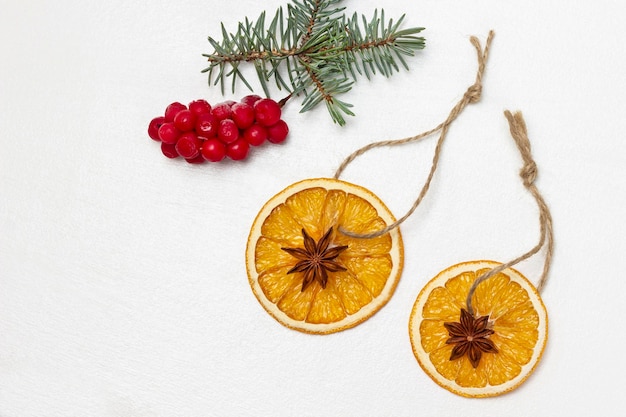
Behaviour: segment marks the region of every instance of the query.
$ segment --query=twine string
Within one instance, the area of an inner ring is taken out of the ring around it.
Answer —
[[[372,149],[385,146],[395,146],[418,141],[435,133],[440,132],[433,156],[431,168],[418,196],[407,213],[396,221],[377,231],[366,234],[355,233],[339,227],[338,231],[343,234],[355,238],[370,239],[384,235],[399,226],[412,215],[422,201],[428,190],[437,168],[443,143],[447,135],[450,126],[468,104],[479,102],[482,91],[482,81],[492,40],[495,32],[490,31],[483,50],[477,37],[471,36],[470,41],[477,51],[478,68],[475,81],[467,90],[459,102],[453,107],[445,121],[441,123],[434,128],[414,136],[401,139],[380,141],[371,143],[353,152],[341,164],[333,177],[337,179],[348,165],[359,156]]]
[[[520,171],[520,176],[525,187],[535,199],[539,210],[540,235],[538,243],[526,253],[483,274],[473,282],[467,295],[466,304],[468,310],[473,316],[472,297],[479,284],[510,267],[529,258],[537,253],[546,245],[546,254],[542,273],[537,285],[537,289],[540,293],[547,280],[553,253],[553,234],[552,219],[549,208],[534,183],[537,177],[537,166],[531,155],[531,148],[527,133],[526,125],[521,112],[512,113],[508,110],[503,113],[508,120],[511,134],[523,159],[523,166]]]

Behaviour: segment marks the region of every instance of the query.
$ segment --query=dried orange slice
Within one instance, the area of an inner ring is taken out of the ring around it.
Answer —
[[[544,351],[548,330],[548,321],[546,309],[535,287],[516,270],[509,268],[480,283],[472,296],[473,317],[466,312],[466,298],[472,284],[479,276],[501,264],[490,261],[472,261],[453,266],[441,272],[424,287],[418,296],[412,310],[409,325],[409,332],[414,354],[421,367],[437,384],[452,392],[465,397],[487,397],[499,395],[512,390],[526,380],[536,367]]]
[[[387,303],[395,289],[403,268],[403,244],[398,227],[379,237],[367,239],[353,238],[341,233],[339,229],[361,234],[376,232],[395,221],[393,215],[380,199],[367,189],[341,180],[320,178],[306,180],[293,184],[271,198],[259,212],[251,228],[246,248],[246,263],[249,282],[255,296],[267,312],[283,325],[306,333],[327,334],[350,328],[362,322],[374,314]]]

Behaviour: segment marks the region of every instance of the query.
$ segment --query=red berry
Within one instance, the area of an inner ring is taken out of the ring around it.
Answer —
[[[279,105],[274,100],[265,98],[257,101],[254,105],[256,121],[265,126],[271,126],[278,122],[281,116],[281,109]]]
[[[218,130],[218,137],[223,143],[227,144],[231,143],[235,141],[239,138],[239,130],[235,122],[231,119],[225,119],[220,122]]]
[[[198,135],[208,139],[209,138],[216,137],[219,125],[219,121],[210,113],[204,113],[199,115],[198,116],[195,125],[195,130]]]
[[[249,127],[254,123],[255,119],[255,112],[253,107],[245,103],[237,103],[232,106],[232,118],[235,122],[239,129],[245,129]]]
[[[186,159],[186,163],[187,162],[191,164],[201,164],[205,162],[205,160],[201,154],[200,153],[195,157],[190,159]]]
[[[245,159],[248,154],[249,150],[249,145],[244,139],[239,139],[227,145],[226,150],[226,154],[230,159],[235,160],[241,160]]]
[[[227,102],[217,104],[212,108],[211,112],[219,121],[230,118],[232,113],[231,105]]]
[[[162,142],[169,144],[175,144],[181,134],[181,132],[175,127],[174,123],[170,122],[166,122],[161,125],[158,130],[158,135]]]
[[[257,123],[255,123],[244,131],[243,137],[249,144],[254,146],[258,146],[265,142],[268,136],[267,129],[263,126]]]
[[[165,124],[165,118],[163,117],[156,117],[150,121],[148,128],[148,134],[151,139],[158,141],[160,141],[160,139],[158,135],[158,131],[160,127],[164,122]]]
[[[248,95],[242,98],[241,101],[241,102],[249,105],[253,107],[255,102],[261,99],[261,97],[253,94],[254,95]]]
[[[279,143],[283,142],[286,138],[289,132],[289,128],[285,121],[279,120],[278,122],[271,126],[267,128],[268,132],[268,140],[273,143]]]
[[[178,112],[182,110],[186,110],[187,108],[185,105],[179,102],[174,102],[167,106],[167,107],[165,111],[165,115],[164,116],[167,122],[173,122],[175,117]]]
[[[201,153],[204,159],[212,162],[216,162],[220,161],[225,157],[226,153],[226,147],[220,140],[213,138],[212,139],[208,139],[202,144],[201,149]]]
[[[190,102],[188,107],[191,112],[197,115],[204,113],[209,113],[211,110],[211,105],[205,100],[201,99]]]
[[[195,133],[191,132],[187,132],[180,136],[180,137],[176,143],[176,150],[180,156],[186,159],[192,159],[199,155],[200,149],[202,142]]]
[[[180,110],[174,118],[174,125],[181,131],[186,132],[190,131],[194,129],[195,123],[197,116],[189,110]]]
[[[161,150],[164,155],[169,158],[177,158],[179,155],[175,148],[175,145],[162,142],[161,145]]]

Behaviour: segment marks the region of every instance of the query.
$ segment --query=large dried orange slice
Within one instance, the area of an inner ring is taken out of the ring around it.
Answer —
[[[306,180],[293,184],[271,198],[259,212],[251,228],[246,248],[246,264],[250,284],[257,299],[267,312],[283,325],[306,333],[327,334],[350,328],[364,321],[385,305],[395,290],[403,265],[403,244],[398,227],[379,237],[365,239],[349,237],[342,230],[363,234],[376,232],[395,221],[393,215],[380,199],[367,189],[341,180],[320,178]]]
[[[466,299],[472,284],[479,276],[501,264],[490,261],[472,261],[453,266],[441,272],[424,287],[418,296],[412,310],[409,325],[409,332],[414,354],[423,370],[439,385],[454,393],[468,397],[486,397],[499,395],[518,387],[534,370],[543,353],[547,338],[548,326],[547,311],[534,286],[516,270],[509,268],[485,280],[477,286],[472,298],[473,316],[467,312]]]

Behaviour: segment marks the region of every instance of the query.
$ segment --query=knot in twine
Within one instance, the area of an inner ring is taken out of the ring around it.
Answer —
[[[475,103],[479,101],[481,97],[482,91],[482,85],[480,84],[475,84],[471,86],[470,86],[464,95],[464,96],[469,102],[470,103]]]
[[[435,150],[430,171],[428,176],[417,198],[407,213],[401,218],[382,229],[372,233],[366,234],[360,234],[349,231],[339,227],[338,231],[343,234],[355,238],[369,239],[381,236],[396,228],[406,220],[418,207],[428,190],[438,164],[442,146],[450,126],[468,104],[479,102],[482,91],[482,80],[492,40],[494,36],[494,32],[490,30],[484,50],[477,37],[471,36],[470,41],[476,50],[478,63],[478,68],[475,81],[467,90],[464,94],[462,99],[453,107],[445,121],[432,129],[411,137],[395,140],[388,140],[371,143],[355,151],[344,160],[335,173],[334,178],[337,180],[343,171],[355,158],[373,148],[385,146],[395,146],[417,141],[440,131],[440,135]]]
[[[520,175],[526,188],[533,184],[536,179],[537,175],[537,166],[534,161],[530,161],[523,166],[520,171]]]
[[[507,111],[505,115],[509,123],[511,134],[516,144],[524,163],[524,164],[520,171],[520,176],[526,188],[530,187],[535,181],[538,173],[536,164],[532,157],[530,142],[528,138],[526,125],[521,113],[517,113],[514,115]]]
[[[474,314],[472,306],[472,297],[477,287],[480,283],[514,265],[529,258],[538,252],[547,243],[546,255],[543,270],[536,289],[540,292],[546,283],[553,252],[553,237],[552,218],[548,207],[535,185],[534,182],[537,176],[537,166],[531,155],[531,151],[530,142],[527,135],[526,124],[520,111],[513,114],[508,110],[503,112],[509,123],[511,135],[515,142],[523,160],[524,164],[520,172],[520,176],[526,188],[535,199],[539,210],[540,234],[539,242],[531,250],[522,255],[487,272],[476,279],[471,286],[466,299],[467,308],[470,314]]]

